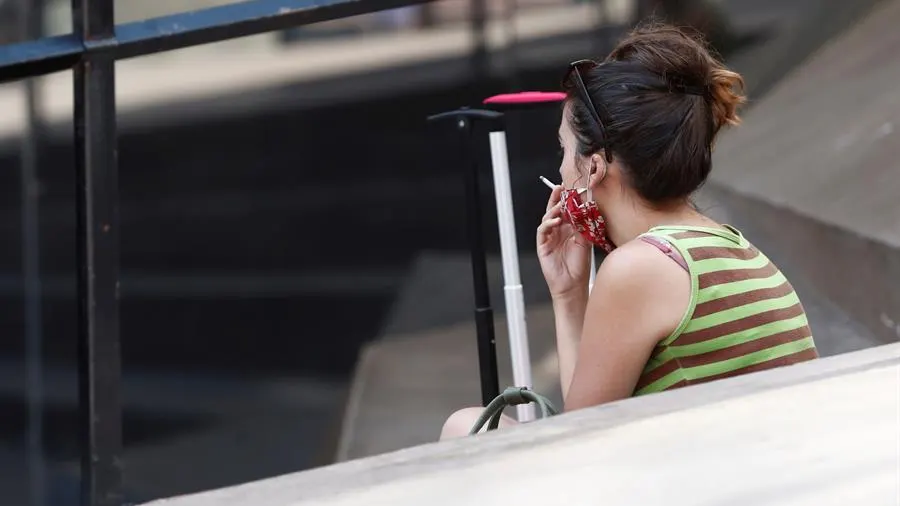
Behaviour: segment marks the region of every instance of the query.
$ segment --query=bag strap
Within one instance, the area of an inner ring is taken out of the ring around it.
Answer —
[[[477,434],[488,422],[487,430],[497,430],[503,411],[506,407],[530,403],[536,403],[540,409],[542,418],[546,418],[550,416],[557,415],[559,412],[549,399],[528,389],[527,387],[508,387],[503,392],[490,402],[476,421],[472,429],[470,430],[469,435]]]

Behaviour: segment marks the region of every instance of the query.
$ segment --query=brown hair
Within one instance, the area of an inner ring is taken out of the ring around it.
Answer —
[[[727,69],[707,48],[703,41],[672,26],[653,24],[637,28],[616,46],[603,63],[582,74],[590,98],[597,107],[603,126],[602,130],[597,127],[586,104],[581,101],[570,79],[565,85],[570,106],[569,121],[579,141],[579,154],[588,156],[606,147],[621,164],[632,187],[648,202],[659,204],[688,197],[705,182],[711,169],[711,152],[715,136],[723,126],[740,124],[738,109],[745,101],[742,76]]]

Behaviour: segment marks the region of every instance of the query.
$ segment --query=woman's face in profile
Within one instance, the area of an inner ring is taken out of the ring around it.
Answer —
[[[582,177],[577,168],[577,140],[569,124],[568,118],[570,105],[566,104],[562,113],[558,133],[559,142],[562,155],[559,170],[563,188],[570,189],[576,186],[584,186],[584,182]]]

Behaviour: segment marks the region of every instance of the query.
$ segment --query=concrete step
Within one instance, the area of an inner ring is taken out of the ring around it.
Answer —
[[[135,503],[289,473],[330,463],[333,453],[331,428],[338,424],[349,387],[348,383],[287,374],[266,378],[192,371],[176,374],[166,370],[133,368],[124,370],[122,386],[124,450],[123,459],[123,484],[128,502]],[[79,460],[77,373],[74,366],[43,365],[43,435],[48,505],[78,504]],[[25,471],[27,422],[23,397],[27,375],[22,361],[0,360],[0,406],[4,414],[0,435],[0,483],[5,506],[27,506]]]
[[[727,199],[737,215],[752,222],[763,234],[778,235],[784,258],[810,281],[811,286],[851,314],[884,342],[900,340],[900,293],[895,286],[900,272],[900,164],[900,103],[895,86],[900,77],[900,61],[893,56],[900,47],[900,33],[895,28],[900,19],[900,0],[882,2],[877,9],[790,74],[748,112],[744,126],[726,134],[717,147],[712,184],[729,192]]]
[[[423,255],[416,263],[379,339],[365,346],[358,360],[348,402],[336,460],[345,460],[380,453],[435,440],[445,419],[454,409],[481,403],[475,328],[472,319],[472,302],[471,273],[467,256]],[[545,285],[536,261],[524,255],[521,260],[523,284],[526,296],[527,318],[531,355],[540,362],[549,357],[553,365],[535,370],[535,389],[547,395],[559,405],[561,401],[555,367],[553,315],[547,301]],[[512,380],[507,329],[503,312],[502,283],[499,261],[496,257],[489,261],[493,305],[496,309],[495,327],[501,388],[513,384]]]
[[[746,211],[740,204],[736,204],[733,194],[714,185],[707,185],[695,198],[696,204],[709,216],[719,222],[734,225],[759,248],[765,252],[790,280],[801,299],[808,316],[815,340],[823,357],[864,349],[883,344],[880,338],[843,308],[817,289],[817,283],[807,275],[800,261],[791,255],[789,246],[782,231],[765,227],[766,220]]]

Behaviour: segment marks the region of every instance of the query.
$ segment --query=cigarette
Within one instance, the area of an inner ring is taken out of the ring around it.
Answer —
[[[552,190],[556,188],[556,185],[555,185],[546,178],[543,176],[539,176],[540,180],[548,187]]]

